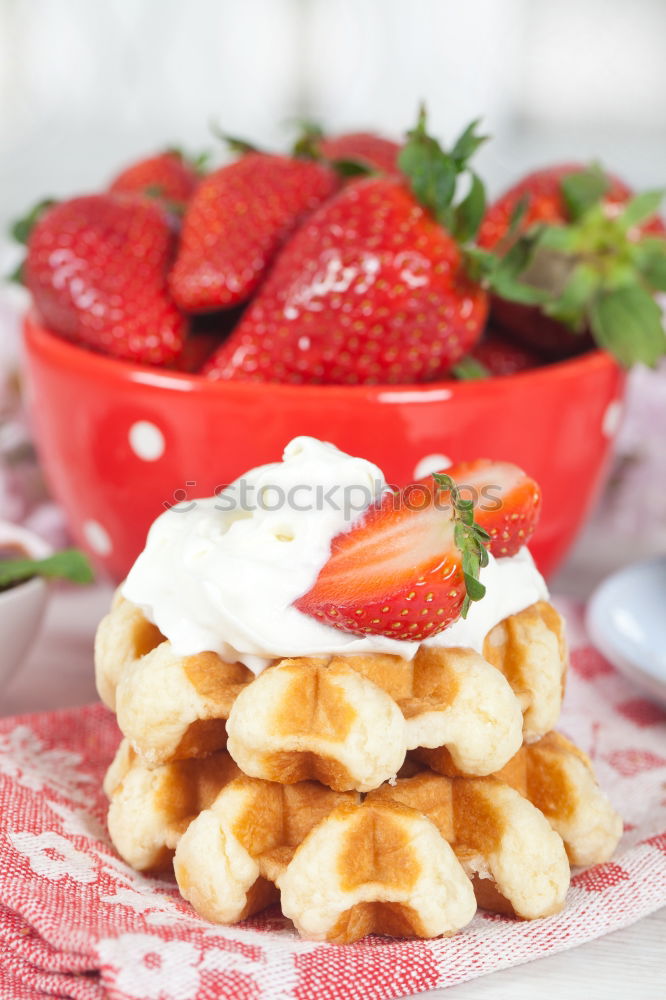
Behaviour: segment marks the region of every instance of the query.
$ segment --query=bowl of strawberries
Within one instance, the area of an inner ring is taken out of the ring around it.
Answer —
[[[52,491],[67,512],[74,537],[114,579],[122,579],[142,547],[147,528],[161,509],[218,491],[251,466],[277,460],[289,439],[304,434],[331,441],[345,451],[371,458],[397,487],[472,454],[516,462],[541,483],[545,500],[532,551],[546,574],[562,559],[601,488],[622,404],[625,369],[636,361],[654,365],[664,352],[665,339],[655,293],[664,288],[666,249],[657,193],[637,195],[601,168],[570,165],[532,173],[489,206],[471,159],[484,138],[473,123],[447,150],[428,134],[423,111],[402,145],[360,132],[331,138],[309,128],[289,155],[267,153],[234,140],[235,159],[206,173],[172,150],[124,169],[106,191],[44,205],[16,230],[28,245],[21,275],[34,300],[25,324],[27,377],[37,441]]]

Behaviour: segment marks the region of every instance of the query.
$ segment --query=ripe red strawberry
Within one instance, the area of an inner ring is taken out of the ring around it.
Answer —
[[[480,286],[470,281],[462,271],[460,250],[454,238],[421,207],[403,183],[389,178],[371,178],[353,182],[312,216],[282,251],[272,271],[235,331],[204,369],[211,378],[306,383],[406,383],[437,378],[472,347],[479,336],[486,318],[486,295]]]
[[[175,238],[168,213],[156,201],[136,195],[101,194],[81,197],[57,204],[42,215],[30,233],[24,275],[38,312],[46,325],[61,335],[108,354],[136,362],[159,365],[170,363],[181,351],[187,322],[171,299],[167,288],[167,274],[175,249]]]
[[[467,127],[448,154],[426,131],[424,109],[400,154],[400,167],[405,179],[375,177],[351,182],[334,199],[319,208],[288,243],[238,327],[204,369],[210,378],[305,383],[404,383],[435,379],[448,371],[453,363],[470,349],[481,333],[487,312],[486,293],[465,275],[459,243],[472,238],[485,206],[483,185],[467,163],[484,138],[475,134],[476,122]],[[457,180],[463,172],[472,175],[468,194],[456,205]]]
[[[143,159],[129,166],[114,178],[109,187],[111,192],[130,192],[139,193],[158,198],[168,204],[182,205],[187,202],[196,189],[201,179],[199,172],[178,150],[170,150]]]
[[[532,172],[490,206],[479,229],[478,244],[503,258],[503,267],[491,273],[490,284],[495,292],[491,305],[492,319],[514,338],[556,360],[590,348],[594,341],[612,351],[625,366],[639,360],[654,365],[666,348],[659,311],[652,297],[665,286],[666,253],[665,228],[655,214],[661,197],[657,191],[634,197],[625,183],[597,167],[587,168],[572,163]]]
[[[517,228],[522,233],[535,223],[543,223],[559,225],[570,221],[569,211],[562,187],[562,181],[573,174],[584,172],[587,168],[582,164],[568,163],[545,168],[530,173],[507,191],[488,207],[478,233],[478,244],[484,248],[492,249],[509,236],[512,217],[520,202],[524,202],[525,210]],[[607,205],[623,204],[630,198],[632,193],[629,187],[617,177],[608,175],[609,185],[603,199]]]
[[[317,144],[319,154],[330,161],[354,161],[365,165],[372,169],[388,174],[398,174],[398,157],[401,147],[398,143],[372,133],[364,132],[344,134],[332,137],[323,137]]]
[[[537,367],[543,362],[537,353],[506,338],[501,332],[492,329],[486,331],[483,337],[472,349],[467,357],[463,359],[453,368],[457,378],[466,379],[511,375]]]
[[[328,167],[313,161],[250,151],[236,161],[209,174],[201,183],[188,205],[183,222],[180,249],[170,277],[170,284],[175,301],[186,311],[195,313],[210,311],[239,304],[249,297],[261,281],[277,250],[300,221],[336,190],[339,182],[336,174]]]
[[[538,484],[517,466],[511,463],[480,459],[475,461],[458,463],[448,468],[446,472],[457,484],[462,496],[474,501],[474,519],[490,536],[489,551],[496,557],[511,556],[528,543],[538,522],[541,509],[541,493]]]
[[[400,494],[386,493],[380,503],[367,511],[359,523],[333,540],[329,559],[322,569],[313,587],[294,603],[300,611],[346,632],[381,635],[400,639],[418,641],[440,632],[466,611],[469,601],[481,599],[486,589],[478,581],[479,568],[487,562],[487,535],[472,522],[471,505],[460,502],[453,485],[454,503],[435,503],[439,491],[433,478],[419,491],[410,486]]]

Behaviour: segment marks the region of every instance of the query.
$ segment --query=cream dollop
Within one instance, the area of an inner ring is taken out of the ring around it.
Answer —
[[[355,636],[323,624],[297,610],[292,602],[311,587],[329,555],[332,539],[354,523],[387,485],[380,469],[368,461],[347,455],[330,444],[308,437],[297,437],[286,447],[282,462],[261,466],[248,472],[219,495],[179,505],[163,513],[151,526],[145,547],[122,586],[124,597],[140,607],[171,643],[177,655],[191,655],[211,649],[227,661],[240,661],[257,673],[276,657],[374,652],[395,653],[411,659],[419,645],[382,636]],[[547,596],[547,589],[526,548],[513,557],[491,560],[480,576],[488,589],[485,598],[471,607],[468,615],[428,641],[432,645],[467,646],[480,650],[486,633],[502,619]]]

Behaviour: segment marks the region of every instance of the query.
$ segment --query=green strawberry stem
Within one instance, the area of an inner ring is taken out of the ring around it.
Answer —
[[[428,134],[426,110],[423,103],[420,108],[416,126],[407,133],[407,140],[399,155],[398,166],[406,178],[415,197],[433,216],[446,229],[462,244],[474,238],[485,212],[485,189],[480,177],[469,167],[469,160],[488,137],[477,134],[478,119],[469,124],[456,141],[450,151],[445,151],[438,141]],[[459,189],[459,178],[467,176],[468,192],[461,199]]]
[[[179,157],[182,161],[199,175],[203,175],[210,164],[212,155],[210,150],[206,150],[196,154],[187,154],[181,147],[175,146],[170,146],[163,151],[167,154]]]
[[[255,152],[261,152],[260,148],[245,139],[232,135],[223,131],[216,121],[210,121],[209,126],[211,132],[215,138],[224,143],[228,147],[230,151],[243,155]]]
[[[291,152],[293,156],[301,158],[320,159],[319,143],[323,139],[325,134],[323,129],[318,123],[308,119],[297,119],[295,123],[298,129],[297,137],[292,146]]]
[[[655,301],[655,293],[666,291],[666,237],[637,234],[637,228],[657,214],[665,192],[647,191],[632,198],[621,210],[607,211],[602,200],[611,182],[596,163],[586,170],[570,174],[561,180],[561,191],[571,221],[566,224],[536,224],[519,236],[512,238],[516,225],[494,253],[473,246],[466,250],[468,270],[498,296],[517,303],[535,306],[579,335],[589,329],[598,345],[610,351],[625,368],[639,361],[653,368],[666,353],[666,336],[661,311]]]
[[[487,566],[490,558],[486,547],[490,540],[490,536],[487,531],[474,521],[474,502],[470,499],[462,499],[458,485],[451,477],[443,473],[434,473],[433,478],[438,485],[449,491],[453,512],[454,524],[454,541],[461,554],[463,575],[466,589],[466,593],[461,612],[461,617],[466,618],[472,602],[477,602],[485,596],[486,589],[479,579],[481,568]]]
[[[21,558],[17,559],[0,560],[0,586],[5,587],[28,579],[35,576],[65,579],[81,584],[90,583],[93,579],[93,572],[87,557],[78,549],[67,549],[42,559]]]

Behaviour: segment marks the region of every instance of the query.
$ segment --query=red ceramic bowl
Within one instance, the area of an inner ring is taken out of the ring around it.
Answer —
[[[296,435],[307,434],[331,441],[342,449],[378,463],[391,483],[405,484],[441,465],[440,455],[456,461],[484,456],[516,461],[539,481],[544,493],[543,515],[531,548],[543,572],[550,573],[568,549],[601,485],[621,404],[624,376],[610,356],[598,351],[526,373],[479,382],[439,382],[412,386],[320,387],[234,382],[216,383],[194,376],[137,366],[101,356],[69,344],[28,318],[25,323],[27,374],[36,437],[50,487],[66,511],[74,537],[116,581],[124,576],[142,547],[151,520],[175,501],[209,494],[256,465],[279,459],[286,443]]]

